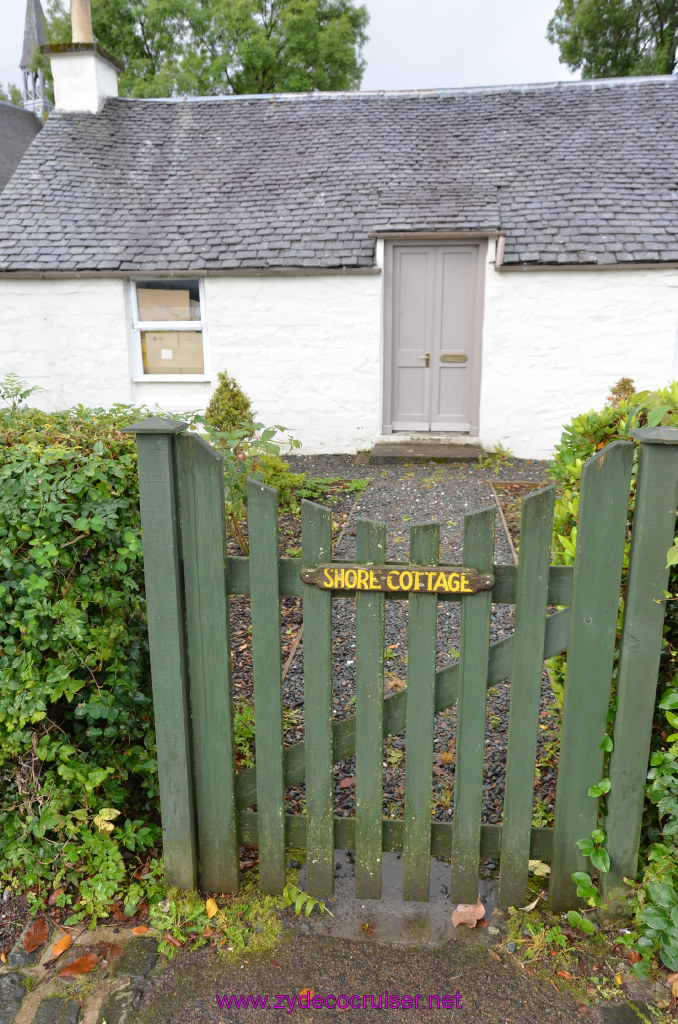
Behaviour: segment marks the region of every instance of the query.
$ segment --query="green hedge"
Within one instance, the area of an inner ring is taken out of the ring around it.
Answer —
[[[118,408],[111,411],[81,409],[53,414],[26,409],[0,419],[0,557],[3,567],[0,595],[0,778],[4,795],[0,813],[0,876],[31,890],[38,903],[53,890],[63,889],[60,900],[66,904],[85,880],[96,879],[96,892],[81,894],[81,909],[100,910],[115,897],[129,860],[157,843],[157,780],[145,620],[134,437],[120,433],[122,428],[145,414],[145,410]],[[95,816],[110,808],[109,821]]]

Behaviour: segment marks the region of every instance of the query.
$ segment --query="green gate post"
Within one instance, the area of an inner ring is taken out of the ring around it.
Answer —
[[[636,876],[644,795],[644,787],[647,771],[665,611],[664,593],[668,584],[667,553],[673,542],[678,500],[678,430],[673,428],[647,428],[629,431],[640,443],[639,462],[629,570],[617,683],[618,706],[613,733],[614,748],[610,757],[609,774],[611,787],[607,802],[607,847],[610,857],[610,871],[600,879],[604,918],[610,921],[625,911],[621,897],[626,887],[622,878]]]
[[[176,435],[187,428],[187,423],[153,417],[125,428],[124,432],[136,434],[147,613],[156,737],[165,870],[168,882],[184,890],[196,889],[198,877],[198,859],[186,645],[182,565],[180,541],[176,462]]]
[[[206,891],[237,892],[240,874],[235,795],[235,753],[233,731],[233,703],[227,570],[220,572],[227,549],[223,456],[195,433],[185,432],[176,438],[177,470],[184,579],[198,839],[200,885]]]
[[[600,746],[605,730],[610,698],[631,473],[634,450],[629,442],[615,441],[586,461],[582,471],[571,604],[558,777],[556,794],[554,851],[549,890],[550,909],[558,912],[577,906],[576,887],[571,878],[572,872],[587,871],[589,865],[577,846],[578,841],[589,836],[597,824],[598,803],[588,796],[588,789],[600,781],[604,756]]]

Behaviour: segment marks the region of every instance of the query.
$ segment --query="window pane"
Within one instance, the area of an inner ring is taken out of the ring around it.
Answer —
[[[199,284],[197,280],[181,280],[179,281],[159,281],[139,282],[136,286],[139,321],[199,321],[201,318],[199,292]]]
[[[141,335],[144,372],[148,374],[202,374],[204,370],[202,332],[187,331],[175,332],[142,331]]]

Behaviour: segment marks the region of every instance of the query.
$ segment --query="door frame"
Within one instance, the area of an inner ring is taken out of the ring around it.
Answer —
[[[485,287],[485,271],[488,254],[488,235],[480,236],[476,234],[447,236],[440,233],[417,234],[409,233],[384,237],[383,331],[382,384],[382,432],[386,434],[393,433],[392,420],[393,333],[394,267],[393,252],[395,246],[408,246],[435,245],[448,247],[476,245],[478,249],[478,265],[474,301],[473,349],[477,354],[470,369],[472,410],[468,434],[476,437],[479,433],[480,385],[481,381],[483,324]],[[444,432],[459,433],[452,430]]]

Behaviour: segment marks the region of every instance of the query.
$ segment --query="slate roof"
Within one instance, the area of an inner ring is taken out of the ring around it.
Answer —
[[[41,122],[30,112],[5,102],[0,102],[0,193],[12,176],[27,148],[41,129]],[[20,188],[20,178],[17,182],[17,187]]]
[[[369,233],[404,231],[505,231],[504,264],[611,264],[678,260],[678,82],[670,77],[479,89],[392,93],[305,94],[178,101],[109,99],[100,114],[52,114],[17,175],[0,198],[0,272],[191,271],[281,267],[368,267],[374,264],[375,240]]]

